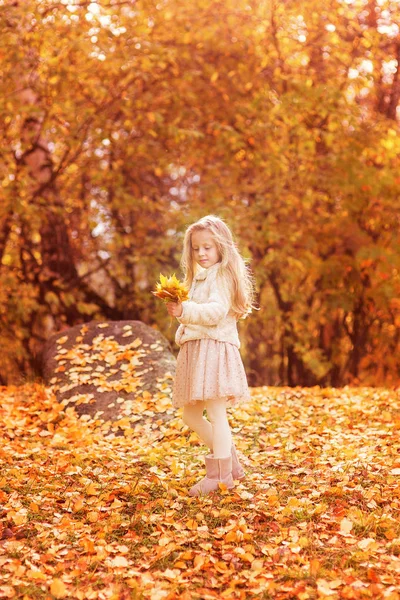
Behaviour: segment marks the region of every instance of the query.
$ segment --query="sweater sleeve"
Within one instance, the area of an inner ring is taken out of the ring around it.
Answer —
[[[181,324],[188,325],[193,324],[205,326],[215,326],[229,313],[231,306],[231,297],[229,288],[225,279],[219,274],[211,283],[211,292],[207,302],[203,303],[198,303],[190,300],[182,302],[183,314],[177,319]]]

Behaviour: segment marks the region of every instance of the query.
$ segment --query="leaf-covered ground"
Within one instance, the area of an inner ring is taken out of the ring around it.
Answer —
[[[202,457],[206,450],[172,410],[168,386],[155,402],[146,394],[137,404],[143,418],[124,429],[125,436],[116,437],[109,424],[91,420],[57,404],[51,391],[36,383],[20,387],[1,388],[0,425],[2,442],[0,449],[0,597],[31,599],[71,598],[84,599],[165,599],[260,598],[264,599],[363,598],[400,598],[400,446],[399,442],[400,406],[399,391],[367,388],[319,389],[265,387],[252,390],[252,402],[230,411],[230,423],[248,476],[232,490],[223,489],[205,498],[190,498],[186,490],[204,474]],[[160,417],[168,410],[173,418],[168,422]]]

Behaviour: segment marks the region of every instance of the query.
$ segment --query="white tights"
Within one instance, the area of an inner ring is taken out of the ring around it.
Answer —
[[[226,400],[208,400],[185,405],[183,409],[183,420],[186,425],[196,432],[201,439],[212,451],[215,458],[224,458],[231,455],[232,436],[227,416],[226,407]],[[206,407],[207,415],[209,420],[203,417],[203,411]]]

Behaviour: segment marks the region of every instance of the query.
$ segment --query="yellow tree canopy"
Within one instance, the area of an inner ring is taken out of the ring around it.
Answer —
[[[37,368],[35,361],[45,338],[56,329],[95,318],[133,318],[157,325],[170,337],[165,308],[150,295],[159,272],[178,271],[183,229],[193,220],[210,212],[226,218],[256,275],[261,310],[241,327],[246,365],[251,383],[328,384],[397,382],[399,363],[399,143],[398,128],[399,80],[398,3],[388,1],[286,1],[201,0],[192,3],[181,0],[145,1],[28,1],[0,4],[0,182],[0,340],[5,351],[0,368],[3,383]]]

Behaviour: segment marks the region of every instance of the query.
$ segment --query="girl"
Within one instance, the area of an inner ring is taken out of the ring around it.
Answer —
[[[185,282],[189,289],[189,300],[179,303],[169,303],[167,307],[170,315],[175,316],[180,323],[175,336],[176,343],[180,346],[172,399],[175,407],[183,406],[183,421],[197,433],[213,453],[205,457],[206,476],[189,490],[189,494],[194,497],[218,489],[220,482],[232,489],[234,479],[242,479],[246,475],[238,460],[226,412],[227,405],[236,405],[250,398],[246,376],[239,352],[240,343],[237,328],[237,319],[246,317],[253,307],[254,291],[253,281],[245,263],[238,251],[230,230],[220,218],[211,215],[204,217],[190,226],[185,233],[181,265],[185,275]],[[202,416],[205,407],[209,421]]]

